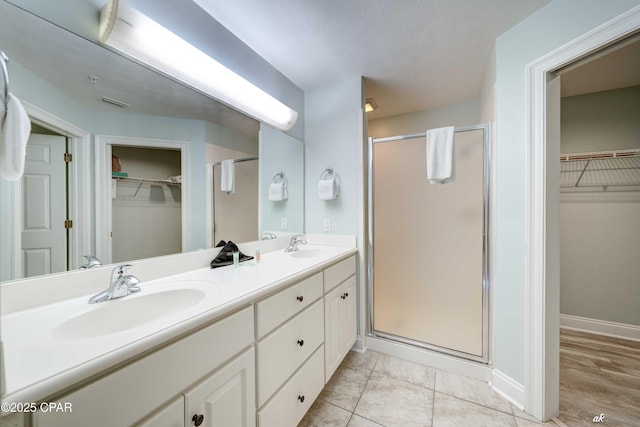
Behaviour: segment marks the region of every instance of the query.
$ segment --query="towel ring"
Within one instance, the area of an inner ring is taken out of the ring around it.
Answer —
[[[286,182],[286,177],[284,172],[282,171],[275,174],[272,180],[273,183],[277,183]]]
[[[321,180],[325,178],[327,174],[328,175],[335,175],[336,178],[338,175],[334,170],[332,167],[328,167],[321,173],[320,178]]]

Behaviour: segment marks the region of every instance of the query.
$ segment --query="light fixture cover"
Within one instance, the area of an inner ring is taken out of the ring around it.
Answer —
[[[377,107],[377,105],[373,98],[367,98],[365,102],[365,112],[370,112],[376,109]]]
[[[268,124],[283,130],[290,130],[297,123],[298,113],[262,90],[227,68],[206,54],[141,13],[129,6],[116,0],[110,0],[101,11],[99,37],[100,41],[162,72],[219,100],[224,103]]]

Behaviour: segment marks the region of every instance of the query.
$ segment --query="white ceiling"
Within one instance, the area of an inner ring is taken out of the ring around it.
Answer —
[[[375,98],[379,108],[367,117],[372,119],[471,101],[478,98],[496,37],[549,1],[545,0],[240,0],[222,2],[215,0],[194,0],[265,59],[304,90],[313,90],[326,84],[359,75],[365,76],[367,96]],[[208,120],[250,135],[256,135],[258,123],[218,103],[100,47],[2,2],[2,14],[9,25],[0,26],[0,42],[11,58],[33,70],[41,70],[41,76],[83,104],[108,111],[117,108],[100,102],[101,96],[106,95],[132,104],[131,112]],[[640,84],[640,41],[563,74],[563,96],[567,96]],[[90,84],[89,75],[100,76],[99,84]],[[106,0],[86,0],[101,4]]]
[[[375,99],[379,107],[369,118],[383,117],[476,100],[480,94],[485,73],[496,38],[545,4],[548,0],[320,0],[236,0],[232,1],[193,0],[292,81],[305,91],[317,88],[329,83],[360,75],[365,76],[367,96]]]

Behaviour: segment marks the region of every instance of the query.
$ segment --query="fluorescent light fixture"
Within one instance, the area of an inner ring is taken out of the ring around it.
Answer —
[[[99,37],[100,41],[192,87],[205,93],[242,112],[282,130],[289,130],[296,124],[298,113],[168,30],[135,9],[117,0],[110,0],[101,11]]]
[[[376,109],[377,107],[377,105],[373,98],[367,98],[365,102],[365,112],[370,112]]]

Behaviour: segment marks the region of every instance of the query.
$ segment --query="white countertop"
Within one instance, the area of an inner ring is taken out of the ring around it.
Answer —
[[[1,399],[6,402],[40,402],[115,366],[212,322],[271,293],[297,281],[357,252],[355,248],[335,246],[305,245],[300,251],[315,251],[315,255],[307,258],[295,258],[281,250],[263,254],[260,264],[251,260],[236,267],[230,266],[213,269],[205,268],[141,283],[142,291],[122,298],[95,304],[88,304],[89,295],[20,311],[2,316],[1,324],[4,349],[5,394]],[[72,318],[105,308],[108,303],[110,309],[134,299],[179,288],[187,288],[202,292],[204,296],[195,304],[152,320],[145,319],[142,312],[137,326],[112,333],[85,337],[69,337],[60,333],[60,325]]]

